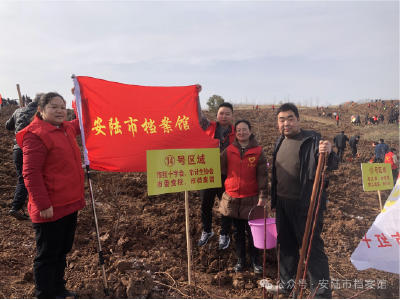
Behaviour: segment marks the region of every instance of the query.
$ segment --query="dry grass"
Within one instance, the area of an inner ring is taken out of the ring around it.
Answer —
[[[360,127],[360,131],[362,138],[366,140],[379,141],[381,138],[385,140],[385,143],[389,145],[389,147],[394,147],[398,149],[399,147],[399,128],[398,126],[394,124],[388,125],[384,124],[386,125],[382,125],[370,126]]]

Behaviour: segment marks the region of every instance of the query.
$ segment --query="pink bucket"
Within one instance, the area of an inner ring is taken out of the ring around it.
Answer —
[[[253,220],[249,220],[248,222],[250,226],[253,237],[255,247],[260,249],[264,249],[264,239],[265,235],[264,230],[264,226],[265,222],[264,219],[257,219]],[[275,218],[266,218],[266,249],[271,249],[276,247],[277,235],[275,220]]]

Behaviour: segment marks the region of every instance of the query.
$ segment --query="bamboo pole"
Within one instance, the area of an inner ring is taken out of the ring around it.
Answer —
[[[299,290],[299,281],[302,275],[304,260],[307,248],[308,241],[314,209],[316,201],[316,198],[319,186],[320,176],[323,167],[324,155],[320,154],[318,162],[317,170],[315,174],[315,178],[311,197],[306,224],[305,231],[303,236],[302,247],[300,253],[300,257],[298,265],[294,291],[294,298],[298,299],[297,298]]]
[[[188,195],[188,191],[185,191],[185,207],[186,227],[186,235],[187,243],[188,263],[188,283],[190,287],[191,285],[191,246],[190,233],[189,214],[189,210]]]
[[[20,90],[20,88],[19,84],[16,84],[17,89],[19,97],[19,101],[20,107],[23,107],[22,98]]]
[[[383,208],[382,207],[382,202],[381,197],[380,190],[378,190],[378,194],[380,206],[380,208],[381,212]]]

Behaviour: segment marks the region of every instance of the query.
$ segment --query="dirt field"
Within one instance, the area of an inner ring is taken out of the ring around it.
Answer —
[[[183,192],[147,197],[146,173],[112,173],[95,172],[93,178],[97,212],[110,294],[110,298],[262,298],[263,294],[258,282],[262,278],[246,269],[245,273],[237,276],[232,269],[237,260],[233,240],[227,250],[218,251],[219,215],[217,211],[218,201],[216,201],[213,228],[216,234],[204,249],[198,247],[197,242],[201,234],[200,209],[200,200],[198,191],[190,192],[190,230],[193,246],[193,267],[197,290],[190,290],[187,285],[187,259]],[[356,126],[349,123],[351,114],[357,111],[363,116],[368,109],[363,105],[350,108],[348,113],[343,109],[330,109],[326,112],[342,112],[341,125],[337,128],[335,120],[318,117],[316,109],[301,109],[302,128],[320,132],[324,138],[330,140],[342,130],[350,137],[358,132],[362,136],[359,145],[360,157],[343,163],[338,170],[329,173],[330,185],[328,189],[329,202],[325,217],[323,236],[329,261],[331,278],[339,280],[340,286],[333,289],[333,298],[349,298],[365,289],[366,280],[375,280],[375,288],[361,295],[360,298],[399,298],[399,275],[369,269],[359,273],[350,262],[350,256],[379,213],[379,200],[376,192],[363,192],[362,187],[360,163],[366,162],[373,157],[372,139],[362,139],[373,131],[375,136],[381,131],[383,139],[388,134],[387,144],[399,150],[398,125]],[[0,129],[1,148],[0,155],[0,298],[34,298],[34,289],[32,266],[35,250],[34,232],[29,221],[18,221],[6,214],[11,206],[16,180],[12,156],[13,132],[8,132],[1,124]],[[67,288],[78,292],[81,298],[107,298],[103,292],[102,277],[98,264],[97,245],[94,228],[92,211],[87,188],[86,190],[87,206],[79,214],[74,247],[68,258],[68,267],[66,271]],[[234,110],[234,121],[245,117],[253,124],[253,130],[271,161],[273,146],[278,135],[275,116],[270,108],[266,107],[257,110],[249,109]],[[266,263],[266,276],[274,281],[277,279],[277,263],[275,249],[267,250]],[[0,123],[4,125],[16,107],[4,107],[0,113]],[[363,280],[364,286],[354,288],[354,280]],[[343,280],[351,280],[351,288],[343,288]],[[391,191],[384,191],[382,196],[385,201]],[[118,233],[116,227],[118,214],[120,215]],[[266,298],[274,298],[268,292]],[[221,266],[220,273],[218,267],[219,258]],[[385,124],[388,118],[385,112]]]

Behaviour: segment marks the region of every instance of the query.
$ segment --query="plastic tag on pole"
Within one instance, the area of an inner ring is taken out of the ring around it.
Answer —
[[[85,165],[88,166],[90,165],[90,162],[88,158],[87,151],[85,143],[85,138],[83,124],[82,114],[82,110],[81,97],[79,84],[76,77],[73,75],[74,90],[75,96],[76,106],[78,114],[79,123],[81,132],[82,144],[84,156]]]

